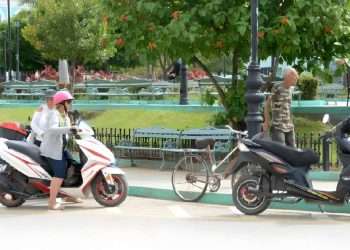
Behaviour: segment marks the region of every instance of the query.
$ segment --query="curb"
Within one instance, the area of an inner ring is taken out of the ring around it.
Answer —
[[[130,186],[128,195],[138,197],[158,199],[164,200],[181,201],[172,190],[169,189],[153,188],[137,186]],[[273,202],[268,209],[291,210],[304,211],[317,212],[321,212],[320,207],[317,203],[308,203],[301,201],[302,202],[291,204],[284,203],[278,202]],[[198,202],[200,203],[222,205],[226,205],[233,206],[232,198],[230,194],[211,193],[206,193]],[[350,213],[350,207],[348,204],[342,205],[328,205],[321,205],[322,211],[329,213]]]

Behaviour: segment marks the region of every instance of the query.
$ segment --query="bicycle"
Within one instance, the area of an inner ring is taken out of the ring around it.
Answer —
[[[212,139],[205,139],[203,140],[196,141],[196,149],[184,149],[184,156],[177,163],[174,168],[172,175],[172,186],[174,191],[179,198],[184,201],[197,201],[203,197],[207,190],[209,185],[210,192],[217,192],[221,186],[221,180],[224,179],[224,175],[219,173],[214,172],[223,165],[237,150],[239,144],[235,147],[217,164],[210,149],[216,141]],[[238,142],[245,137],[247,137],[247,131],[243,132],[232,129],[229,125],[225,126],[234,134],[237,136]],[[197,153],[204,153],[208,159],[206,159]],[[210,166],[207,164],[209,159]]]

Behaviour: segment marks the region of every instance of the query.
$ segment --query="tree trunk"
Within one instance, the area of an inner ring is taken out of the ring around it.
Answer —
[[[194,62],[196,63],[206,72],[213,83],[217,90],[222,104],[223,104],[225,110],[228,111],[229,107],[226,106],[225,97],[225,93],[214,77],[211,72],[205,64],[196,56],[194,56],[193,59]]]
[[[232,85],[233,87],[237,87],[238,79],[239,60],[239,52],[238,50],[234,50],[232,57]]]
[[[276,55],[272,55],[271,58],[271,75],[269,76],[264,88],[264,90],[270,92],[273,84],[273,81],[275,81],[278,68],[279,60],[279,53],[276,53]]]
[[[74,87],[73,87],[75,83],[76,79],[75,70],[76,64],[75,60],[72,60],[71,65],[71,76],[72,80],[70,84],[69,85],[69,89],[72,94],[74,94],[73,91],[74,91]]]
[[[159,55],[159,63],[162,70],[162,80],[166,80],[167,78],[168,65],[167,64],[167,58],[165,54],[162,56],[163,55]]]

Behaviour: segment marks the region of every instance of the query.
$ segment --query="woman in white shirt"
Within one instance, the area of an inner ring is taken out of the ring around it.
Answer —
[[[55,107],[53,100],[54,94],[55,96],[56,91],[50,89],[45,92],[45,104],[42,104],[39,108],[33,115],[32,121],[31,122],[31,126],[32,132],[29,137],[28,141],[31,142],[40,147],[42,141],[42,137],[45,131],[48,127],[47,122],[48,113],[52,111]]]
[[[63,181],[66,175],[67,167],[67,153],[65,150],[67,143],[69,134],[77,132],[77,128],[71,126],[70,120],[68,114],[71,103],[74,98],[68,91],[59,91],[53,96],[53,101],[56,108],[51,112],[49,112],[47,119],[47,130],[43,132],[42,142],[40,147],[41,155],[46,158],[53,171],[53,177],[50,186],[49,209],[54,210],[59,210],[64,208],[61,205],[56,203],[56,198]],[[75,202],[80,202],[80,200],[75,198],[70,198],[66,201]]]

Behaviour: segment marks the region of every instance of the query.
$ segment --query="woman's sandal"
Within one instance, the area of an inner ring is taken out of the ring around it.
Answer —
[[[64,210],[64,206],[58,203],[56,203],[56,204],[52,206],[50,204],[49,206],[49,210],[61,211]]]
[[[65,202],[76,203],[81,203],[83,202],[82,199],[74,197],[67,196],[63,198],[64,203]]]

